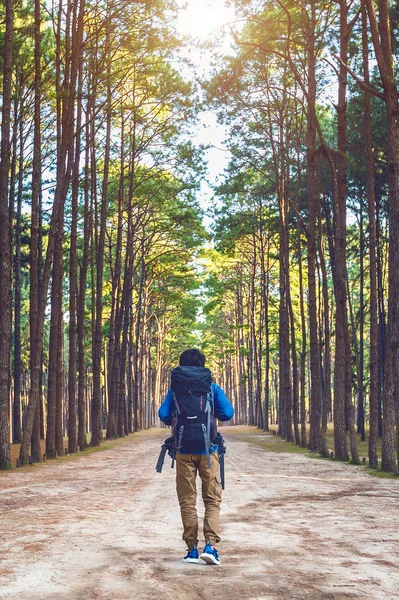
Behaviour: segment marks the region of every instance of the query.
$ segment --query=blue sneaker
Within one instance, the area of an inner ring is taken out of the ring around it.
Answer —
[[[195,546],[190,550],[188,550],[187,554],[183,559],[184,562],[191,563],[200,563],[199,557],[199,553],[196,546]]]
[[[216,565],[220,565],[220,560],[218,556],[218,554],[215,547],[211,546],[211,544],[207,543],[200,558],[206,562],[207,564]]]

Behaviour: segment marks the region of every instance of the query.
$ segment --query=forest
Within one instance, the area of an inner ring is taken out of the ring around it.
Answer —
[[[159,425],[157,410],[169,387],[170,373],[183,349],[201,347],[217,382],[224,388],[235,409],[233,424],[276,430],[284,440],[338,460],[360,464],[359,443],[367,443],[369,467],[397,474],[399,435],[399,176],[398,5],[387,0],[230,0],[237,18],[217,34],[232,36],[232,52],[220,53],[217,39],[200,50],[214,55],[214,67],[205,78],[194,77],[183,51],[188,41],[177,30],[175,0],[61,0],[51,3],[38,0],[5,0],[1,7],[0,292],[0,470],[13,468],[11,448],[19,447],[19,466],[63,455],[66,438],[68,453]],[[205,206],[199,191],[207,172],[206,147],[196,142],[195,132],[203,111],[214,111],[225,129],[229,163],[213,187],[212,200]]]

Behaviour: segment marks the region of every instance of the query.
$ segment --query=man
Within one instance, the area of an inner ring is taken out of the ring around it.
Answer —
[[[176,453],[176,485],[184,531],[182,536],[188,548],[184,561],[199,563],[198,540],[198,519],[196,507],[196,477],[198,472],[202,482],[202,493],[205,509],[203,528],[205,546],[200,558],[209,564],[216,565],[221,564],[214,544],[220,541],[219,528],[219,519],[222,494],[218,446],[206,442],[206,438],[213,440],[213,434],[205,431],[206,426],[197,424],[198,431],[203,433],[202,450],[200,434],[196,442],[189,443],[197,435],[190,432],[197,426],[193,423],[197,418],[195,411],[188,417],[184,402],[191,401],[194,407],[197,397],[194,388],[201,389],[196,383],[209,377],[208,394],[199,395],[199,405],[203,414],[207,412],[206,398],[209,398],[212,406],[212,417],[226,422],[233,417],[234,409],[221,388],[211,381],[210,371],[205,368],[205,356],[197,348],[183,351],[179,361],[180,367],[172,371],[172,384],[158,412],[160,420],[168,425],[172,425],[172,417],[178,422],[179,449]],[[187,384],[181,383],[182,378],[187,381],[191,377],[195,383]],[[208,412],[208,429],[211,419],[210,410]],[[188,390],[187,385],[191,386],[193,390]],[[192,448],[196,448],[194,454]]]

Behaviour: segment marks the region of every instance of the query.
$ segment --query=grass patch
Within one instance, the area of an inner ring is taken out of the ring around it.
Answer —
[[[366,426],[365,434],[366,439],[363,441],[360,440],[360,435],[356,434],[357,442],[357,446],[360,458],[364,457],[368,458],[368,444],[369,430]],[[327,429],[327,433],[326,438],[328,447],[331,451],[335,451],[334,434],[334,428],[333,423],[328,423]],[[377,443],[377,453],[379,458],[381,458],[381,448],[382,442],[381,438],[378,438]],[[307,423],[306,428],[307,440],[309,439],[310,425]],[[275,430],[277,433],[278,425],[271,425],[269,430]],[[347,437],[348,451],[350,451],[350,447],[349,434]]]
[[[397,479],[398,475],[394,473],[381,471],[381,470],[374,469],[367,467],[363,467],[366,472],[370,475],[378,478],[385,479]]]
[[[329,458],[323,457],[319,454],[297,445],[291,442],[287,442],[280,437],[263,431],[253,426],[234,426],[225,429],[227,431],[243,441],[258,446],[268,452],[294,453],[301,454],[313,459],[334,460]],[[372,476],[386,479],[395,479],[399,476],[394,473],[388,473],[380,470],[370,468],[365,465],[353,465],[360,467],[367,473]],[[368,440],[363,442],[359,441],[358,444],[359,455],[362,460],[363,456],[368,457]],[[334,451],[333,427],[331,423],[328,430],[327,441],[328,447]],[[381,440],[378,441],[379,457],[381,454]],[[352,461],[336,461],[345,464],[352,465]],[[272,425],[269,429],[277,431],[277,425]],[[348,449],[349,447],[349,439],[348,441]],[[307,434],[309,430],[307,427]]]
[[[76,453],[70,454],[65,454],[55,459],[49,459],[30,465],[26,465],[17,469],[22,471],[33,467],[40,467],[47,464],[63,463],[78,459],[79,457],[88,455],[103,451],[117,448],[127,443],[130,443],[149,435],[150,431],[152,436],[161,437],[167,437],[167,431],[160,428],[136,432],[128,436],[109,440],[105,439],[105,429],[103,432],[104,437],[99,446],[93,447],[89,446]],[[16,462],[19,457],[20,449],[20,444],[11,444],[11,453],[12,471],[16,470]],[[42,455],[45,454],[45,440],[41,440]],[[68,450],[68,438],[64,437],[64,450]],[[89,432],[86,436],[89,445],[91,439],[91,435]],[[9,470],[2,473],[10,472]]]
[[[260,447],[269,452],[281,453],[294,453],[306,455],[313,457],[319,455],[312,452],[308,449],[296,445],[291,442],[287,442],[278,436],[271,435],[263,431],[251,426],[235,426],[228,428],[228,432],[238,437],[243,441],[247,442]]]

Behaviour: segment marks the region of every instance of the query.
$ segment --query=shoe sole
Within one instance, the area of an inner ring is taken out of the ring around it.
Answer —
[[[183,559],[183,562],[188,563],[194,563],[199,564],[201,562],[199,558],[197,559],[193,558],[189,558],[187,559]]]
[[[220,561],[217,560],[213,555],[205,553],[204,553],[199,557],[208,564],[215,565],[220,565]]]

